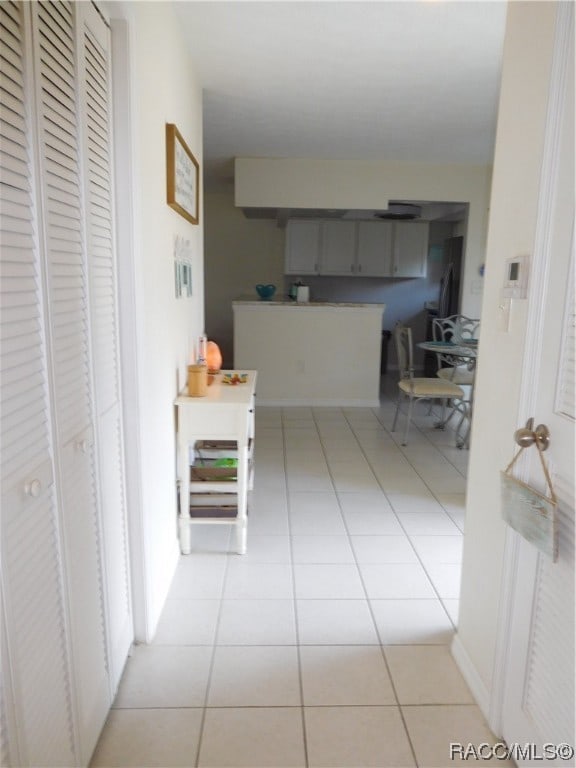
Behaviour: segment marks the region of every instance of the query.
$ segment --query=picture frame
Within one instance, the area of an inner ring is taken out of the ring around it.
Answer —
[[[167,204],[192,224],[198,224],[199,218],[199,164],[180,133],[175,124],[166,124],[166,152],[167,174]]]

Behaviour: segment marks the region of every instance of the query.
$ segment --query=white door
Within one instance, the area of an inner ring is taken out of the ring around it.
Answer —
[[[111,704],[108,668],[106,623],[101,555],[102,549],[95,454],[90,348],[90,319],[83,211],[81,126],[78,114],[79,84],[76,67],[77,54],[75,8],[71,2],[55,5],[42,3],[32,4],[33,37],[40,42],[35,48],[35,67],[37,88],[38,146],[41,180],[38,186],[44,230],[41,246],[44,254],[46,293],[46,321],[49,332],[49,353],[57,484],[61,517],[65,577],[70,635],[73,654],[74,683],[81,762],[87,762]]]
[[[120,368],[119,355],[114,206],[112,176],[112,147],[110,103],[110,38],[109,29],[92,3],[78,3],[77,7],[80,60],[79,88],[82,94],[82,130],[85,164],[86,248],[87,252],[94,403],[94,413],[103,547],[105,596],[108,640],[108,659],[111,691],[116,691],[133,637],[124,474]]]
[[[30,109],[31,60],[26,54],[27,4],[1,3],[0,8],[0,34],[2,63],[0,141],[0,232],[2,243],[0,254],[0,414],[0,474],[2,493],[0,502],[2,627],[2,765],[35,766],[71,766],[77,764],[75,749],[76,736],[71,711],[71,674],[59,534],[58,500],[56,492],[45,341],[42,317],[42,284],[31,173],[33,150],[29,142],[32,115]]]
[[[551,445],[544,455],[550,469],[558,501],[558,559],[554,562],[520,537],[514,537],[512,548],[517,560],[513,578],[508,650],[503,690],[502,733],[508,744],[537,745],[535,754],[526,747],[515,757],[519,765],[542,765],[543,746],[566,743],[574,747],[574,451],[574,354],[575,332],[574,277],[574,53],[573,8],[567,2],[560,10],[558,20],[557,57],[553,73],[546,145],[530,298],[532,314],[524,369],[525,381],[524,413],[550,428]],[[531,448],[523,469],[528,482],[541,491],[545,491],[545,483],[536,448]],[[574,766],[574,759],[565,754],[544,763],[551,766]]]

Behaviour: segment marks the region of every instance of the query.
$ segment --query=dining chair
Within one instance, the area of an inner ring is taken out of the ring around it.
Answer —
[[[464,399],[464,389],[451,381],[436,377],[414,377],[412,332],[410,327],[399,323],[394,327],[394,342],[399,367],[398,396],[396,410],[391,431],[395,431],[400,407],[403,397],[408,397],[408,411],[402,445],[406,446],[412,415],[414,401],[422,399],[440,399],[446,402]]]
[[[468,446],[472,413],[476,360],[473,358],[466,360],[459,356],[452,355],[448,352],[442,351],[437,353],[438,370],[436,375],[442,379],[447,380],[464,387],[465,396],[458,409],[462,415],[456,431],[458,435],[462,435],[462,427],[466,418],[469,425],[458,442],[459,447]],[[434,318],[432,322],[432,333],[434,341],[449,342],[464,346],[477,339],[481,320],[469,318],[463,315],[453,315],[445,318]]]
[[[468,343],[476,339],[480,324],[479,320],[460,315],[453,315],[445,318],[433,318],[432,323],[432,330],[433,340],[440,342],[451,342],[455,344]],[[436,376],[460,385],[474,385],[474,364],[463,363],[462,359],[451,355],[446,351],[438,351],[437,356],[438,370]]]

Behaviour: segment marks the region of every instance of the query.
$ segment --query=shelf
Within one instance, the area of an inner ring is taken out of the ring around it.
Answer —
[[[203,460],[203,464],[196,464],[190,467],[190,479],[192,485],[192,483],[227,482],[236,482],[237,478],[237,466],[221,467],[212,466],[207,460]],[[211,462],[218,460],[210,460]]]
[[[225,523],[229,523],[235,521],[238,515],[238,509],[237,505],[222,505],[209,506],[190,506],[190,523],[199,523],[206,522],[211,524],[220,522]]]

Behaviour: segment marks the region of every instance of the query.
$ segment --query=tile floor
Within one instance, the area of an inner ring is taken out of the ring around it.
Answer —
[[[393,403],[383,398],[381,408],[257,408],[256,481],[251,497],[247,555],[231,554],[229,526],[195,527],[194,553],[181,559],[153,644],[135,647],[93,760],[92,766],[273,768],[451,766],[449,743],[479,744],[493,739],[450,654],[449,645],[457,622],[467,452],[455,449],[453,432],[434,430],[425,405],[419,405],[407,448],[399,445],[401,432],[390,434]]]

